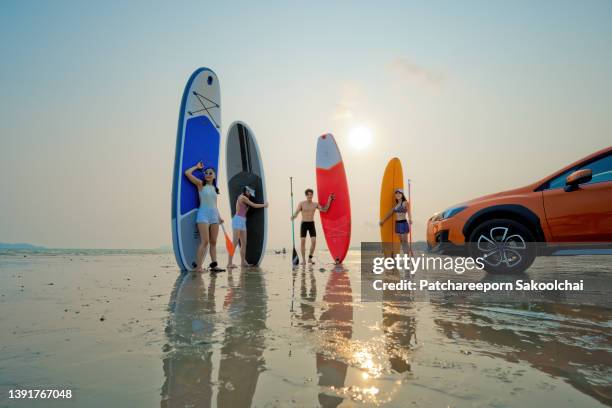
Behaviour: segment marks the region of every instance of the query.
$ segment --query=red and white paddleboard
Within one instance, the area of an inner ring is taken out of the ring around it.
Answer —
[[[320,205],[325,206],[330,194],[334,193],[335,198],[327,212],[320,212],[321,221],[328,248],[335,262],[339,263],[343,261],[349,248],[351,233],[351,218],[350,199],[344,164],[336,142],[332,134],[324,134],[318,138],[317,144],[316,159],[317,198]]]

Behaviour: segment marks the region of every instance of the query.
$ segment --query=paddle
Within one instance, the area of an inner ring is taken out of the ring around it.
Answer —
[[[295,248],[294,227],[293,210],[293,194],[292,181],[292,177],[290,177],[290,181],[291,201],[291,209],[292,231],[292,243],[293,247],[292,260],[292,265],[296,267],[299,263],[299,257],[297,252]]]
[[[412,220],[412,210],[411,189],[411,180],[409,179],[407,180],[408,190],[408,209],[409,219]],[[414,256],[412,248],[412,225],[409,225],[409,256]]]
[[[235,248],[232,241],[228,235],[225,229],[223,224],[221,224],[221,227],[223,231],[225,238],[225,240],[226,248],[230,256],[233,256],[235,251]]]

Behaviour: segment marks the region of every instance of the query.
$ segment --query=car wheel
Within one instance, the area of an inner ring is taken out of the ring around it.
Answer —
[[[484,268],[487,272],[500,273],[523,273],[533,262],[536,255],[534,237],[530,230],[521,223],[508,219],[492,219],[479,224],[472,232],[469,238],[468,249],[471,257],[475,259],[479,257],[483,258]]]

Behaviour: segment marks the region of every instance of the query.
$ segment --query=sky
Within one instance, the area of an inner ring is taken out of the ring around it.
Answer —
[[[5,1],[0,4],[0,209],[0,242],[28,242],[51,247],[152,248],[171,244],[170,199],[175,140],[180,100],[187,78],[199,66],[212,67],[220,78],[224,138],[229,124],[235,120],[246,121],[256,134],[264,161],[270,206],[269,249],[291,245],[289,175],[293,175],[298,199],[305,188],[315,186],[315,139],[326,131],[335,134],[344,158],[352,201],[352,245],[378,240],[378,209],[381,179],[387,161],[394,156],[401,158],[406,178],[412,180],[414,239],[425,239],[426,220],[435,212],[471,198],[531,183],[592,152],[610,145],[612,126],[612,2],[608,1],[544,1],[390,2],[324,1],[299,2],[156,2]],[[372,144],[365,150],[356,149],[350,138],[351,129],[361,126],[372,130]],[[218,206],[229,221],[229,204],[223,189]],[[219,185],[227,183],[221,171]]]

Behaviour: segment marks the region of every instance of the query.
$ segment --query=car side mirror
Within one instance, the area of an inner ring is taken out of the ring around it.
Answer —
[[[592,177],[592,169],[582,169],[573,172],[567,176],[566,181],[565,191],[568,192],[572,191],[577,190],[579,185],[591,181]]]

